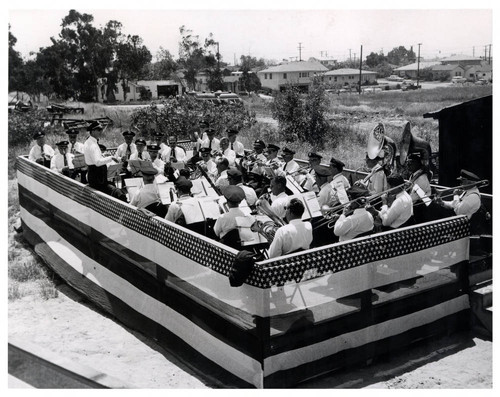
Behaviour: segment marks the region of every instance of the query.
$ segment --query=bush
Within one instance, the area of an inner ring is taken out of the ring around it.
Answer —
[[[48,126],[44,126],[44,119],[46,118],[47,114],[46,110],[39,110],[38,109],[25,112],[16,112],[8,114],[8,143],[10,147],[18,145],[25,145],[31,143],[33,134],[37,131],[42,131],[46,132],[51,128]]]

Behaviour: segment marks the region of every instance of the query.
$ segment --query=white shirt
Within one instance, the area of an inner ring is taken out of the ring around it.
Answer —
[[[396,198],[393,202],[390,207],[383,205],[379,213],[383,225],[391,227],[396,228],[405,223],[413,214],[413,205],[412,200],[410,196],[406,191],[402,191],[396,195]]]
[[[172,202],[170,205],[166,215],[165,218],[167,220],[175,223],[183,214],[182,209],[181,211],[182,202],[189,201],[196,203],[196,199],[192,198],[190,195],[186,194],[178,197],[178,201],[176,202]]]
[[[273,258],[293,252],[299,249],[308,249],[312,241],[312,226],[310,222],[303,222],[299,219],[292,219],[290,223],[281,227],[277,231],[269,249],[269,258]]]
[[[330,183],[332,187],[333,191],[333,199],[334,203],[333,204],[337,203],[346,204],[349,200],[346,190],[351,187],[349,182],[347,178],[341,173],[335,175]]]
[[[351,215],[347,216],[343,214],[341,215],[335,224],[334,229],[334,234],[339,237],[339,241],[346,241],[354,238],[360,234],[372,230],[374,226],[374,220],[372,214],[368,212],[365,208],[356,208]]]
[[[75,154],[73,153],[83,153],[84,144],[80,142],[75,142],[74,147],[70,141],[67,151],[69,153]]]
[[[204,164],[206,167],[206,171],[209,177],[213,180],[216,178],[217,172],[217,166],[215,162],[213,160],[209,159],[207,162],[203,162],[201,165],[203,166]]]
[[[243,156],[245,155],[244,150],[244,145],[240,142],[236,140],[234,141],[236,142],[232,143],[230,141],[230,145],[229,148],[235,151],[235,153],[239,156]]]
[[[157,157],[152,163],[154,168],[158,171],[158,174],[163,175],[164,175],[164,170],[165,164],[161,159]]]
[[[258,198],[256,193],[254,189],[253,188],[249,186],[243,185],[243,183],[240,183],[235,186],[241,187],[245,193],[245,198],[248,205],[249,206],[254,206]]]
[[[116,151],[115,154],[115,158],[121,159],[122,157],[126,155],[127,149],[127,144],[124,142],[118,146]],[[136,152],[137,152],[137,149],[135,143],[131,143],[130,146],[131,151],[131,155]]]
[[[40,145],[36,145],[31,148],[31,149],[28,156],[29,160],[34,161],[41,158],[42,156],[41,152],[42,153]],[[50,146],[44,143],[43,147],[43,151],[45,156],[49,158],[49,159],[53,157],[55,153],[53,148]]]
[[[139,159],[139,152],[137,151],[131,154],[129,160],[147,160],[151,161],[150,153],[144,150],[142,153],[142,159]]]
[[[229,211],[218,218],[214,226],[214,233],[220,238],[221,238],[230,231],[237,228],[237,224],[235,218],[238,217],[245,217],[245,214],[238,208],[229,208]]]
[[[64,157],[65,156],[60,153],[56,153],[52,158],[50,164],[50,169],[51,169],[60,173],[62,173],[62,168],[67,167],[70,169],[74,169],[73,163],[72,161],[74,157],[74,155],[70,153],[65,154],[67,162],[67,165],[64,165]]]
[[[146,184],[140,189],[135,193],[129,204],[139,207],[137,208],[142,208],[146,207],[151,204],[160,200],[159,193],[156,184],[152,183],[153,184]]]
[[[277,216],[283,219],[285,218],[286,211],[285,206],[288,206],[287,205],[289,201],[289,197],[285,192],[281,192],[280,194],[276,196],[272,195],[271,196],[272,201],[271,208]]]
[[[174,151],[176,160],[180,162],[185,162],[186,160],[186,154],[183,148],[178,146],[176,146]],[[171,156],[172,150],[170,146],[167,146],[162,152],[161,157],[164,162],[171,162]]]
[[[414,181],[414,185],[418,185],[422,190],[425,194],[426,197],[430,197],[432,193],[430,183],[428,178],[427,173],[423,172],[423,174],[420,170],[410,176],[410,181]],[[413,188],[410,195],[414,204],[416,202],[421,198]]]
[[[298,163],[296,161],[292,159],[287,163],[284,164],[283,170],[286,174],[290,174],[294,173],[300,169],[300,167]]]
[[[113,161],[113,158],[110,156],[104,157],[95,138],[89,135],[89,138],[85,141],[84,146],[84,153],[85,163],[88,165],[102,166]]]
[[[321,209],[324,206],[333,206],[335,203],[335,199],[334,192],[332,186],[329,182],[325,182],[320,188],[320,190],[318,196],[318,202]]]
[[[230,149],[231,148],[227,148],[223,153],[223,157],[227,158],[229,163],[229,166],[232,167],[235,165],[236,156],[236,152],[235,151]]]
[[[159,144],[160,148],[159,153],[159,157],[161,158],[163,153],[165,149],[169,147],[168,145],[167,145],[163,142],[162,142]]]
[[[224,170],[219,176],[215,182],[215,186],[220,187],[228,186],[229,184],[227,172],[227,170]]]
[[[371,195],[382,192],[388,190],[387,180],[386,175],[382,168],[381,168],[373,174],[369,179],[366,187],[370,194]]]
[[[456,215],[466,215],[470,219],[474,213],[478,211],[481,206],[481,202],[480,195],[478,188],[474,187],[468,190],[462,196],[455,195],[453,201],[443,201],[443,206],[447,208],[455,210]]]
[[[212,152],[216,151],[220,151],[220,140],[214,137],[212,140],[211,149]],[[206,148],[210,147],[210,141],[208,137],[206,139],[202,140],[200,148],[201,146],[201,148],[208,147]]]

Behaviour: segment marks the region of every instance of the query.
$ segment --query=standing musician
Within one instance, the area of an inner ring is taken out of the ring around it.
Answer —
[[[285,225],[278,228],[269,249],[269,258],[274,258],[283,255],[309,249],[313,239],[312,226],[310,222],[303,222],[301,219],[305,209],[303,203],[298,198],[291,198],[285,207],[285,217],[288,223]]]
[[[298,178],[297,182],[299,182],[302,188],[307,191],[312,191],[319,194],[319,187],[316,182],[315,175],[316,173],[315,168],[319,166],[323,157],[321,155],[314,152],[308,152],[308,158],[310,169],[308,172],[304,170],[304,173],[300,175],[302,178]]]
[[[286,192],[286,177],[282,176],[277,176],[271,179],[270,186],[271,193],[270,198],[271,204],[271,208],[276,215],[282,219],[284,219],[286,214],[286,208],[289,198]]]
[[[230,167],[231,167],[235,166],[236,158],[236,152],[229,147],[230,143],[228,137],[224,137],[220,139],[221,153],[223,157],[227,158]]]
[[[384,230],[391,230],[399,227],[403,227],[412,224],[413,206],[412,200],[410,196],[406,191],[404,187],[404,180],[402,176],[398,174],[394,174],[387,177],[388,188],[393,190],[382,196],[382,205],[381,209],[378,213],[384,227]]]
[[[240,142],[236,140],[237,136],[239,132],[238,130],[233,128],[234,129],[228,129],[227,132],[228,137],[230,145],[230,149],[235,151],[236,155],[237,158],[241,158],[245,156],[244,147],[244,145]]]
[[[242,188],[245,194],[245,198],[249,207],[253,207],[258,199],[257,195],[255,191],[252,187],[244,185],[242,182],[242,172],[235,168],[230,168],[227,172],[227,176],[229,185],[234,185]]]
[[[220,146],[220,140],[214,137],[216,132],[214,128],[209,128],[205,130],[205,131],[207,135],[207,138],[202,140],[201,143],[201,148],[208,148],[212,151],[210,152],[213,153],[219,151],[220,151],[221,147]]]
[[[171,163],[186,162],[186,154],[185,150],[181,147],[177,145],[177,136],[168,136],[168,146],[165,145],[165,147],[161,153],[161,158],[169,167]]]
[[[141,170],[144,186],[137,191],[131,199],[130,204],[138,207],[139,208],[144,208],[152,204],[160,201],[160,198],[157,186],[154,182],[155,180],[155,175],[159,172],[153,167],[142,167]]]
[[[70,177],[74,177],[73,173],[74,169],[73,162],[72,162],[74,155],[67,152],[67,150],[69,143],[68,141],[61,141],[56,143],[59,153],[55,154],[52,158],[50,164],[51,169],[64,175]]]
[[[84,144],[84,151],[85,161],[88,167],[88,178],[89,186],[104,193],[108,194],[123,201],[127,202],[126,195],[119,189],[108,182],[107,175],[107,164],[113,161],[113,157],[111,156],[104,157],[99,146],[98,141],[102,135],[103,127],[99,122],[94,121],[86,128],[90,135]]]
[[[300,168],[299,164],[293,159],[295,152],[287,147],[282,148],[282,156],[284,163],[282,167],[281,168],[283,172],[287,175],[291,175],[295,176],[299,170]]]
[[[135,143],[137,151],[131,155],[129,159],[132,160],[141,160],[145,161],[146,160],[151,161],[151,158],[148,152],[143,149],[145,149],[147,145],[146,140],[141,138],[142,139],[136,139]]]
[[[342,174],[345,164],[343,162],[332,157],[330,161],[330,168],[333,174],[333,178],[331,182],[331,185],[333,189],[334,199],[333,205],[339,204],[346,204],[349,200],[348,196],[346,191],[351,187],[349,182],[347,178]]]
[[[366,210],[366,198],[368,195],[368,190],[363,187],[358,186],[354,186],[348,190],[349,196],[352,200],[349,205],[345,205],[343,212],[335,223],[334,230],[334,234],[339,237],[340,242],[349,240],[372,231],[374,227],[374,219],[371,213]]]
[[[212,160],[211,155],[211,149],[207,147],[202,147],[200,150],[201,161],[202,162],[198,163],[200,167],[202,167],[207,173],[209,177],[214,181],[217,175],[217,167],[216,163]]]
[[[242,200],[245,199],[245,193],[239,186],[229,185],[223,189],[223,194],[227,201],[228,208],[229,208],[228,212],[219,217],[215,223],[213,230],[215,234],[223,244],[229,245],[236,248],[239,237],[236,220],[237,217],[245,217],[245,215],[239,207]]]
[[[186,226],[185,219],[181,207],[183,202],[194,202],[195,200],[191,195],[191,189],[193,185],[191,181],[183,176],[181,176],[175,181],[175,186],[178,199],[177,202],[172,202],[169,207],[165,219],[174,223],[184,226]]]
[[[455,189],[453,193],[454,195],[452,201],[445,201],[440,197],[435,201],[441,206],[445,208],[452,209],[456,215],[466,215],[470,219],[478,211],[481,206],[481,197],[477,186],[472,185],[476,182],[480,181],[480,178],[475,174],[469,171],[461,169],[460,176],[456,179],[460,180],[462,188],[460,189]],[[473,186],[466,186],[471,185]]]
[[[53,157],[55,153],[52,147],[45,143],[45,132],[40,131],[33,134],[33,139],[36,140],[36,144],[31,149],[28,156],[29,160],[34,161],[38,163],[47,167],[50,167],[50,161],[52,157]]]
[[[408,156],[408,169],[411,174],[409,180],[413,185],[410,195],[412,199],[414,215],[416,223],[424,222],[430,220],[427,212],[427,208],[423,200],[430,200],[432,192],[428,173],[426,169],[423,165],[419,154],[413,153]]]
[[[221,188],[229,185],[228,175],[229,163],[228,159],[225,157],[220,157],[216,159],[217,172],[217,177],[215,181],[215,187],[216,185],[219,189]]]
[[[153,167],[157,170],[159,175],[164,175],[165,164],[161,158],[159,158],[159,154],[161,149],[159,145],[156,144],[152,144],[147,146],[147,148]]]

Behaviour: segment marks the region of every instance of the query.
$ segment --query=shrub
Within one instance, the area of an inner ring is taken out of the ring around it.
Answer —
[[[44,119],[46,118],[47,114],[46,110],[35,109],[27,112],[14,112],[8,114],[8,142],[9,146],[24,145],[28,144],[31,142],[33,134],[37,131],[43,131],[45,132],[51,128],[44,125]]]
[[[8,277],[15,281],[22,282],[32,281],[40,279],[44,277],[44,273],[40,266],[35,262],[31,260],[27,262],[19,262],[21,261],[11,263],[8,269]]]

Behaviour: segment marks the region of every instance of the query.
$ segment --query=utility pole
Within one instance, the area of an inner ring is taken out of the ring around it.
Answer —
[[[489,53],[488,60],[488,64],[491,64],[491,48],[492,44],[489,44]]]
[[[217,67],[219,71],[220,69],[220,59],[219,46],[219,42],[215,43],[217,44]]]
[[[351,61],[351,49],[349,49],[349,55],[350,53],[349,57],[349,61]]]
[[[475,48],[473,45],[473,57],[475,57]]]
[[[485,45],[484,48],[485,53],[484,58],[485,62],[487,59],[487,45]]]
[[[423,43],[418,43],[418,48],[417,65],[417,87],[418,89],[419,81],[419,71],[420,55],[420,47],[422,44]]]
[[[303,47],[300,45],[303,43],[299,42],[299,48],[298,46],[299,54],[299,61],[303,60],[301,58],[301,51]]]
[[[361,95],[362,89],[361,90],[362,78],[362,53],[363,47],[361,44],[360,54],[360,58],[359,75],[359,95]]]

